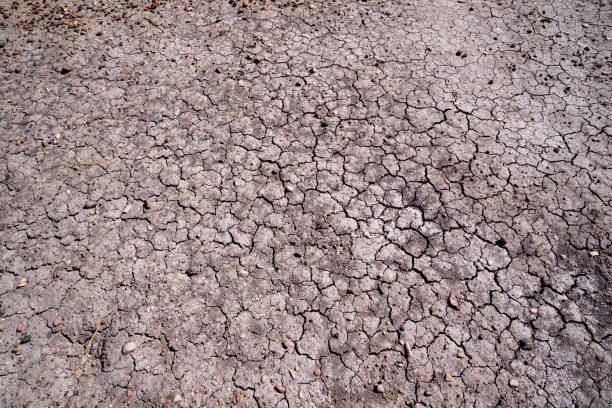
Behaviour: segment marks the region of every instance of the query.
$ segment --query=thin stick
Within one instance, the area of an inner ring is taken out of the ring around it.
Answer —
[[[117,159],[117,157],[111,157],[111,158],[98,161],[94,162],[65,162],[61,163],[67,166],[102,166],[110,163]]]
[[[95,336],[99,330],[101,326],[102,322],[111,312],[108,312],[98,321],[97,326],[85,349],[83,353],[84,355],[87,354],[88,351],[93,341]]]

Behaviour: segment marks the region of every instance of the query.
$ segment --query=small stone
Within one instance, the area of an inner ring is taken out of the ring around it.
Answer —
[[[534,307],[533,307],[529,309],[530,313],[535,315],[536,314],[538,313],[538,309]]]
[[[519,386],[519,384],[518,380],[513,378],[514,379],[510,379],[509,383],[510,387],[514,388],[518,388]]]
[[[298,392],[298,397],[300,400],[303,399],[304,395],[302,390],[300,389]]]
[[[448,298],[448,304],[453,308],[456,310],[460,310],[460,307],[455,295],[454,292],[451,292]]]
[[[30,342],[31,340],[31,336],[27,335],[22,336],[22,338],[20,340],[20,344],[25,344]]]
[[[587,28],[591,26],[587,23],[583,23],[582,26],[585,28]]]
[[[353,321],[354,320],[354,316],[351,314],[350,313],[347,317],[348,322],[349,321]]]
[[[274,388],[275,388],[276,391],[283,394],[286,393],[286,389],[283,385],[279,383],[280,384],[276,384]]]
[[[23,331],[23,324],[21,323],[20,322],[17,326],[16,330],[19,334],[20,333]]]
[[[180,402],[182,399],[182,398],[181,394],[178,393],[174,396],[173,401],[176,403]],[[239,402],[239,401],[240,400],[236,401]]]
[[[317,71],[316,67],[312,66],[314,67],[311,67],[309,72],[312,74],[316,73]]]
[[[63,320],[62,316],[58,316],[55,320],[53,324],[55,326],[53,327],[57,327],[61,325],[62,325]]]
[[[321,123],[321,127],[327,127],[329,126],[329,122],[327,121],[322,121]]]
[[[383,393],[385,392],[383,384],[380,384],[380,383],[375,386],[375,392],[379,393]]]
[[[446,371],[445,377],[445,381],[447,382],[451,382],[453,378],[451,374],[447,372]]]
[[[152,207],[152,203],[149,199],[145,200],[144,204],[144,208],[147,209],[151,209]]]
[[[321,376],[321,372],[319,368],[318,368],[314,370],[314,375],[318,377]]]
[[[265,384],[269,382],[269,377],[266,375],[262,375],[261,380],[261,384]]]
[[[530,350],[534,348],[534,343],[532,339],[530,338],[524,338],[519,340],[519,347],[524,350]]]
[[[21,288],[27,286],[28,282],[24,277],[17,285],[17,288]]]
[[[465,358],[466,356],[466,355],[463,349],[459,349],[457,352],[457,357],[460,358]]]
[[[152,231],[153,230],[153,226],[152,225],[148,225],[147,228],[148,231]]]
[[[296,188],[292,185],[287,185],[285,188],[287,192],[293,192],[295,189]]]
[[[137,343],[134,341],[127,341],[129,342],[125,343],[122,349],[123,356],[131,353],[135,351],[137,347]]]
[[[426,390],[424,393],[425,396],[429,396],[428,397],[433,395],[434,394],[430,391],[432,390]]]
[[[84,204],[83,208],[86,209],[92,209],[96,207],[97,206],[97,202],[95,201],[88,201]]]
[[[247,277],[249,274],[249,272],[248,271],[244,269],[240,269],[238,273],[239,276],[245,278],[243,277]]]
[[[596,250],[592,251],[589,251],[589,253],[590,255],[596,257],[594,256],[599,256],[599,252]]]

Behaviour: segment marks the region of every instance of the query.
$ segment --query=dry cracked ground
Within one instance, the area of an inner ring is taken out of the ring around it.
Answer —
[[[608,1],[466,1],[438,0],[288,1],[0,0],[0,180],[0,407],[609,407],[612,402],[611,262],[612,250],[612,142],[611,138],[612,6]]]

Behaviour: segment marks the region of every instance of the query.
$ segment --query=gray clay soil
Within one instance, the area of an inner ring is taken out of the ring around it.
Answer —
[[[608,1],[535,0],[465,1],[439,0],[288,1],[0,0],[0,407],[609,407],[612,402],[611,353],[612,160],[611,156],[612,4]]]

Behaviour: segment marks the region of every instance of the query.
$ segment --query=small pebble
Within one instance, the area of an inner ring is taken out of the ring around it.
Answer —
[[[321,375],[321,372],[319,368],[318,368],[314,370],[314,375],[318,377]]]
[[[21,288],[27,286],[28,282],[25,278],[23,279],[21,279],[21,280],[17,285],[18,288]]]
[[[535,315],[536,314],[538,313],[538,309],[534,307],[533,307],[529,309],[530,313]]]
[[[96,207],[97,206],[97,202],[93,201],[87,201],[84,205],[83,209],[92,209]]]
[[[534,348],[534,343],[532,339],[530,338],[524,338],[519,340],[519,347],[524,350],[530,350]]]
[[[380,383],[375,386],[375,391],[378,393],[384,393],[384,388],[383,384],[380,384]]]
[[[466,357],[465,352],[461,349],[460,348],[457,352],[457,357],[460,358],[464,358]]]
[[[285,394],[284,393],[286,392],[286,388],[281,384],[280,383],[276,385],[274,387],[277,392]]]
[[[122,349],[123,356],[131,353],[136,350],[137,346],[137,343],[134,341],[127,341],[129,342],[125,343]]]
[[[144,208],[147,209],[151,209],[152,207],[152,202],[149,200],[145,200],[144,204]]]
[[[21,323],[20,322],[17,326],[16,330],[19,334],[20,333],[23,331],[23,324]]]
[[[55,320],[53,324],[55,326],[53,327],[57,327],[61,325],[62,325],[63,320],[62,316],[58,316]]]
[[[30,342],[32,337],[26,334],[20,340],[20,344],[25,344]]]
[[[296,188],[292,185],[287,185],[286,187],[286,191],[289,192],[293,192],[295,189]]]
[[[451,374],[447,372],[445,375],[445,381],[448,382],[452,381],[453,378]]]
[[[303,399],[304,395],[302,390],[300,389],[298,392],[298,397],[300,400]]]
[[[514,379],[510,379],[509,383],[510,387],[514,388],[518,388],[519,384],[518,380],[513,378]]]
[[[246,277],[250,274],[249,273],[248,271],[244,269],[240,269],[238,273],[240,277]]]
[[[454,292],[451,292],[448,299],[448,304],[453,308],[456,310],[460,310],[460,307],[458,302],[456,298],[456,296]]]

